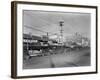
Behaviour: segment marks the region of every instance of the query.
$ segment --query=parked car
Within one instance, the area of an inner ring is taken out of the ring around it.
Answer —
[[[42,50],[29,50],[29,54],[31,57],[34,56],[42,56]]]

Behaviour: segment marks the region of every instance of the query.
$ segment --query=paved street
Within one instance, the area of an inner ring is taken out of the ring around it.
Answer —
[[[67,51],[69,52],[64,51],[63,53],[55,54],[47,56],[33,57],[29,59],[25,60],[24,60],[23,64],[23,68],[26,69],[34,69],[38,68],[36,69],[41,68],[47,68],[62,67],[73,67],[78,66],[76,67],[80,66],[78,67],[83,66],[89,66],[90,64],[90,49],[80,49],[82,50],[77,50]],[[60,52],[59,50],[58,52]]]

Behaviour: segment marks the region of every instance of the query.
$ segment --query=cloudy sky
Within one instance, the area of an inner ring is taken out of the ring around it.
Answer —
[[[90,34],[91,18],[90,20],[91,16],[89,13],[81,13],[69,12],[71,13],[65,12],[56,12],[38,11],[24,10],[23,13],[23,32],[25,33],[29,33],[37,35],[46,35],[45,31],[46,32],[49,32],[53,34],[58,33],[56,34],[60,34],[60,30],[59,32],[60,29],[59,22],[62,21],[64,22],[63,28],[64,32],[63,30],[63,36],[66,37],[71,35],[77,32],[80,34],[81,34],[86,37],[90,38]]]

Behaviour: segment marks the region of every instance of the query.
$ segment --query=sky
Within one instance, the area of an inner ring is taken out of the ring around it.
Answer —
[[[58,12],[44,11],[24,10],[23,13],[23,32],[26,33],[36,35],[42,36],[40,35],[46,35],[46,31],[47,33],[48,31],[49,35],[55,34],[55,33],[59,35],[60,35],[60,29],[61,29],[59,25],[59,22],[62,21],[64,22],[62,27],[63,31],[63,36],[64,38],[72,35],[77,32],[78,33],[85,37],[91,38],[90,37],[91,21],[91,14],[87,13],[83,13],[67,12]]]

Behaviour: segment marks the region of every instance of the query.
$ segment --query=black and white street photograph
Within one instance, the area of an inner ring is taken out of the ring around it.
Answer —
[[[90,48],[91,42],[91,14],[89,13],[68,12],[47,11],[25,10],[23,10],[23,11],[23,69],[34,69],[47,68],[51,68],[70,67],[76,67],[91,66],[91,46]]]
[[[97,23],[97,7],[95,6],[76,5],[64,4],[41,3],[31,2],[18,2],[14,1],[16,2],[12,2],[12,30],[11,28],[12,34],[12,53],[11,57],[12,61],[11,63],[12,69],[12,76],[15,78],[21,78],[38,77],[55,76],[72,75],[76,74],[77,75],[82,74],[86,74],[97,73],[97,56],[98,58],[97,51]]]

